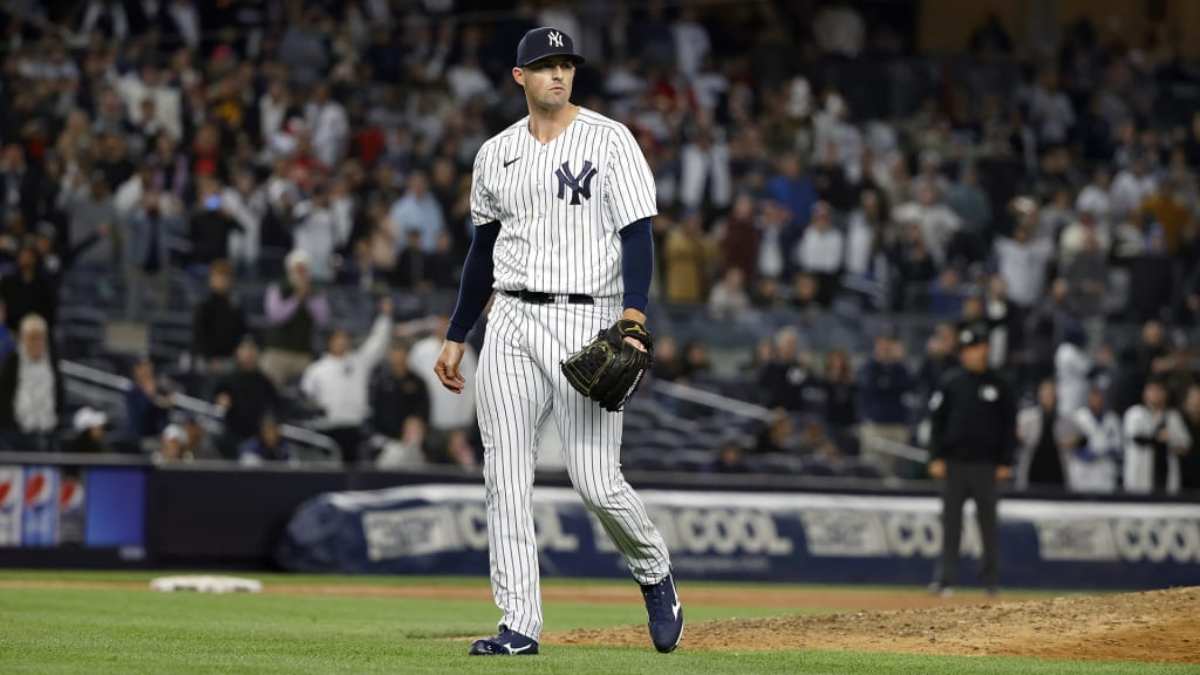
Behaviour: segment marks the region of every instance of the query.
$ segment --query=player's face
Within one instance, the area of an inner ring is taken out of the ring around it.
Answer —
[[[572,89],[575,66],[574,62],[567,57],[548,57],[523,68],[514,68],[514,79],[524,87],[527,99],[534,105],[541,108],[553,110],[565,106],[569,101]]]

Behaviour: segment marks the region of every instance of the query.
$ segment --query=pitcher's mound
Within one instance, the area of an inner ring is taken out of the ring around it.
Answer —
[[[810,649],[893,652],[945,655],[1000,655],[1074,659],[1200,663],[1200,586],[1160,591],[1092,596],[1072,596],[1046,600],[951,606],[891,611],[864,611],[821,616],[800,616],[700,622],[689,622],[680,649],[741,651]],[[547,643],[645,647],[649,643],[645,626],[596,630],[580,630],[546,637]]]

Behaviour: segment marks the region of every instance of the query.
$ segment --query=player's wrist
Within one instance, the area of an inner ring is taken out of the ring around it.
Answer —
[[[644,325],[646,321],[646,316],[644,312],[637,308],[631,307],[627,307],[623,310],[622,319],[631,320]]]

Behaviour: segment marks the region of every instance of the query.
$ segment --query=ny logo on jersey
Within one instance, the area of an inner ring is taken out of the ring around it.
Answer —
[[[548,40],[550,46],[559,47],[563,46],[562,38],[562,34],[557,31],[553,31],[548,34]]]
[[[558,182],[557,198],[565,200],[565,191],[568,187],[572,192],[570,205],[580,205],[580,195],[585,199],[591,199],[590,184],[597,171],[590,161],[585,161],[579,175],[572,175],[568,162],[564,162],[555,172]]]

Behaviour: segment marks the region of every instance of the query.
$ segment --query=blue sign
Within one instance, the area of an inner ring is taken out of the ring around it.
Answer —
[[[648,512],[660,529],[671,551],[673,569],[681,578],[846,583],[925,583],[931,580],[942,542],[939,499],[918,497],[668,491],[642,491]],[[1000,572],[1003,585],[1026,587],[1153,588],[1200,583],[1200,505],[1008,500],[1000,505]],[[488,574],[488,550],[483,486],[427,485],[368,492],[329,493],[299,507],[277,551],[280,564],[295,571],[406,574]],[[624,576],[626,567],[614,545],[574,492],[565,488],[539,488],[535,490],[534,515],[542,572],[552,576]],[[964,580],[970,581],[970,562],[981,554],[979,533],[968,505],[963,540]]]

